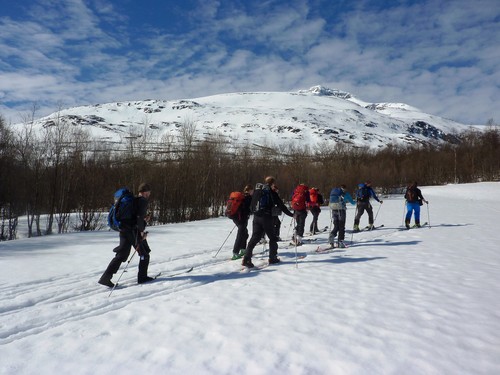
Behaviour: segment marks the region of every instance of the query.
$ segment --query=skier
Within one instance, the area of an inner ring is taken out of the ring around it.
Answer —
[[[332,248],[334,247],[334,240],[338,233],[338,248],[345,248],[344,240],[345,236],[346,208],[346,200],[353,205],[356,204],[348,191],[346,191],[346,186],[342,184],[340,187],[333,188],[330,193],[329,206],[331,210],[331,213],[334,226],[329,236],[329,242]]]
[[[410,229],[410,223],[413,211],[414,213],[415,227],[420,227],[420,206],[423,204],[422,201],[428,204],[428,201],[423,198],[421,191],[417,186],[417,182],[415,181],[407,187],[405,195],[407,211],[405,219],[405,225],[407,229]]]
[[[273,223],[272,209],[276,204],[287,215],[292,217],[293,215],[284,204],[277,192],[272,189],[272,186],[275,182],[275,178],[271,176],[267,176],[264,184],[258,184],[252,197],[251,209],[254,215],[253,222],[253,232],[248,244],[243,258],[242,265],[248,268],[253,268],[252,258],[253,250],[262,238],[264,232],[269,239],[269,264],[274,264],[279,263],[277,238]]]
[[[295,189],[292,198],[291,202],[291,206],[294,211],[294,216],[296,223],[295,232],[293,236],[293,243],[296,245],[302,245],[302,240],[304,233],[305,224],[307,215],[307,204],[310,202],[309,189],[304,183],[300,183]]]
[[[372,197],[381,204],[384,202],[378,198],[375,192],[371,186],[371,181],[367,181],[366,183],[358,185],[358,189],[356,194],[357,200],[357,213],[355,217],[354,224],[354,232],[359,232],[360,230],[359,225],[360,219],[366,209],[368,215],[368,223],[369,221],[368,229],[372,229],[374,220],[373,217],[373,209],[369,199]]]
[[[153,280],[153,278],[147,276],[147,272],[150,259],[150,249],[146,240],[147,233],[145,230],[148,201],[151,191],[150,185],[143,183],[139,186],[139,195],[134,199],[135,212],[134,219],[126,222],[122,222],[120,227],[119,236],[120,242],[118,246],[113,250],[116,254],[98,281],[99,284],[113,288],[114,285],[111,279],[118,270],[122,262],[126,262],[129,256],[132,245],[136,249],[140,257],[139,265],[139,269],[137,281],[140,284]]]
[[[250,185],[246,185],[243,191],[244,199],[238,209],[238,213],[233,219],[234,223],[238,229],[235,241],[233,248],[233,253],[232,260],[236,260],[242,258],[245,252],[249,235],[247,227],[250,214],[250,205],[252,197],[253,191],[253,187]]]
[[[323,196],[320,193],[318,188],[313,187],[309,191],[310,198],[310,202],[308,203],[308,207],[310,211],[313,216],[313,220],[310,226],[310,231],[313,235],[319,232],[318,225],[318,218],[321,211],[320,207],[324,202]]]

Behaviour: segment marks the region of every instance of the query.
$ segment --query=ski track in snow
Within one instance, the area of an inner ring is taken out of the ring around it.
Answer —
[[[152,228],[150,276],[162,271],[158,280],[142,285],[136,285],[137,254],[114,292],[96,283],[111,256],[117,239],[114,233],[74,234],[1,243],[0,262],[6,266],[0,286],[0,342],[4,353],[0,373],[32,374],[39,368],[44,375],[59,370],[70,373],[152,372],[226,374],[400,374],[499,374],[498,254],[495,246],[498,236],[494,221],[499,211],[495,197],[500,185],[480,185],[429,187],[422,191],[431,202],[431,221],[426,210],[422,211],[422,222],[430,221],[432,226],[407,230],[401,226],[401,198],[385,198],[377,224],[386,226],[375,230],[351,234],[354,209],[349,210],[345,240],[348,248],[316,253],[316,248],[328,245],[329,231],[314,236],[315,240],[298,247],[289,244],[291,235],[286,217],[281,234],[286,240],[279,243],[281,264],[253,272],[241,272],[241,261],[229,261],[234,235],[224,246],[220,244],[231,228],[231,223],[223,219]],[[267,246],[257,245],[254,251],[254,265],[264,264],[268,257]],[[325,208],[320,216],[320,224],[329,224],[329,210]],[[125,266],[125,262],[113,279],[115,283]],[[27,351],[33,354],[29,362],[23,356]],[[192,267],[194,271],[169,277]],[[116,350],[123,344],[131,346],[126,350]],[[487,200],[481,188],[490,193]],[[366,213],[360,221],[366,225]]]
[[[162,272],[158,279],[146,285],[136,285],[135,271],[125,271],[117,287],[109,297],[111,289],[105,289],[96,282],[102,272],[87,272],[21,283],[14,289],[10,287],[0,287],[0,291],[6,301],[0,309],[0,317],[9,316],[9,320],[14,323],[11,327],[0,331],[0,345],[36,334],[72,321],[77,321],[121,309],[129,304],[159,296],[168,295],[213,282],[216,279],[236,277],[248,277],[248,275],[237,275],[241,271],[240,260],[232,261],[227,258],[227,251],[215,258],[216,249],[209,249],[172,257],[168,261],[154,264],[155,272]],[[315,254],[320,257],[324,254],[329,257],[335,252],[345,252],[349,249],[336,249],[320,255],[315,251],[319,245],[328,243],[328,231],[315,236],[318,240],[305,243],[297,248],[298,257]],[[282,245],[287,242],[282,240],[279,254],[282,260],[281,264],[293,264],[308,261],[304,259],[295,260],[295,245]],[[399,229],[386,233],[379,231],[368,232],[371,236],[358,242],[350,247],[362,246],[398,233]],[[254,254],[254,260],[267,258],[268,249],[257,251],[261,245],[257,245]],[[189,274],[170,277],[167,275],[185,270],[191,267],[194,269]],[[81,280],[89,280],[82,287]],[[117,275],[124,271],[122,266]],[[178,262],[183,263],[176,268]],[[79,290],[74,287],[79,285]]]
[[[154,264],[155,272],[163,272],[156,280],[146,285],[136,285],[135,271],[124,273],[117,287],[109,297],[111,289],[105,289],[96,282],[102,272],[87,272],[21,283],[14,289],[10,287],[0,287],[0,292],[6,300],[0,308],[0,317],[9,316],[9,321],[16,322],[11,327],[0,331],[0,345],[33,335],[69,322],[100,315],[123,308],[128,304],[158,296],[167,295],[212,282],[216,279],[236,277],[241,269],[240,260],[232,261],[227,258],[227,252],[214,258],[217,248],[171,257],[168,261]],[[185,270],[194,267],[189,274],[170,277],[167,275]],[[267,250],[254,253],[254,259],[266,258]],[[82,288],[81,280],[89,280]],[[280,256],[286,259],[286,254],[281,252]],[[175,267],[176,263],[182,261],[181,266]],[[123,270],[123,266],[117,274],[118,276]],[[281,259],[285,265],[287,260]],[[80,289],[75,289],[76,284]]]

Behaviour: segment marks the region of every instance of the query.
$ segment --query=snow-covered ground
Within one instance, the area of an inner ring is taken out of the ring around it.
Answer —
[[[386,225],[376,231],[354,234],[352,247],[325,254],[315,254],[314,249],[327,243],[327,233],[315,236],[316,241],[298,248],[298,255],[308,255],[296,263],[294,248],[280,242],[282,264],[247,273],[240,272],[240,262],[229,260],[234,232],[215,259],[215,254],[233,227],[232,222],[225,218],[150,228],[149,242],[153,250],[149,274],[164,272],[155,282],[136,286],[137,257],[133,259],[123,278],[123,287],[115,290],[110,297],[108,289],[96,283],[113,254],[118,239],[115,232],[76,233],[0,243],[0,374],[317,374],[500,374],[500,293],[499,208],[500,182],[421,188],[430,206],[423,206],[422,221],[430,221],[431,228],[402,230],[403,197],[387,197],[380,209],[376,223]],[[291,238],[290,218],[284,217],[282,237]],[[325,207],[320,216],[320,226],[330,225],[329,212]],[[194,266],[193,272],[172,277],[168,275]],[[256,249],[255,263],[263,262],[260,244]],[[348,227],[352,225],[354,209],[348,211]],[[368,220],[365,213],[360,224]]]

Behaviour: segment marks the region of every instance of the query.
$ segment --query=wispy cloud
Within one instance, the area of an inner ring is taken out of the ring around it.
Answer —
[[[444,2],[437,0],[391,2],[389,7],[382,2],[368,0],[339,4],[326,0],[265,1],[251,6],[245,2],[200,0],[182,5],[151,1],[144,4],[160,16],[139,20],[132,11],[127,12],[127,2],[69,0],[64,2],[53,0],[35,0],[25,13],[0,17],[0,113],[10,116],[31,107],[33,102],[41,103],[40,114],[48,114],[62,104],[68,106],[147,98],[175,99],[238,91],[294,90],[320,84],[349,91],[366,101],[386,101],[405,102],[430,113],[468,123],[485,123],[490,117],[499,121],[500,62],[499,33],[500,2],[493,0],[457,0]]]

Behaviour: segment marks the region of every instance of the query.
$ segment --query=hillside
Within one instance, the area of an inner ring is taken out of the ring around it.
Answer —
[[[40,119],[35,123],[39,127],[51,126],[58,121],[84,126],[95,138],[116,144],[127,138],[149,136],[157,139],[166,135],[175,141],[181,136],[184,123],[194,124],[197,139],[202,140],[208,136],[221,136],[233,144],[280,144],[296,142],[302,145],[314,146],[321,142],[335,143],[340,142],[359,147],[365,146],[373,148],[383,147],[390,143],[405,144],[453,141],[456,133],[465,130],[468,126],[422,112],[404,103],[367,103],[346,92],[316,86],[306,90],[291,92],[231,93],[198,98],[169,101],[159,100],[147,100],[111,103],[70,108]]]

